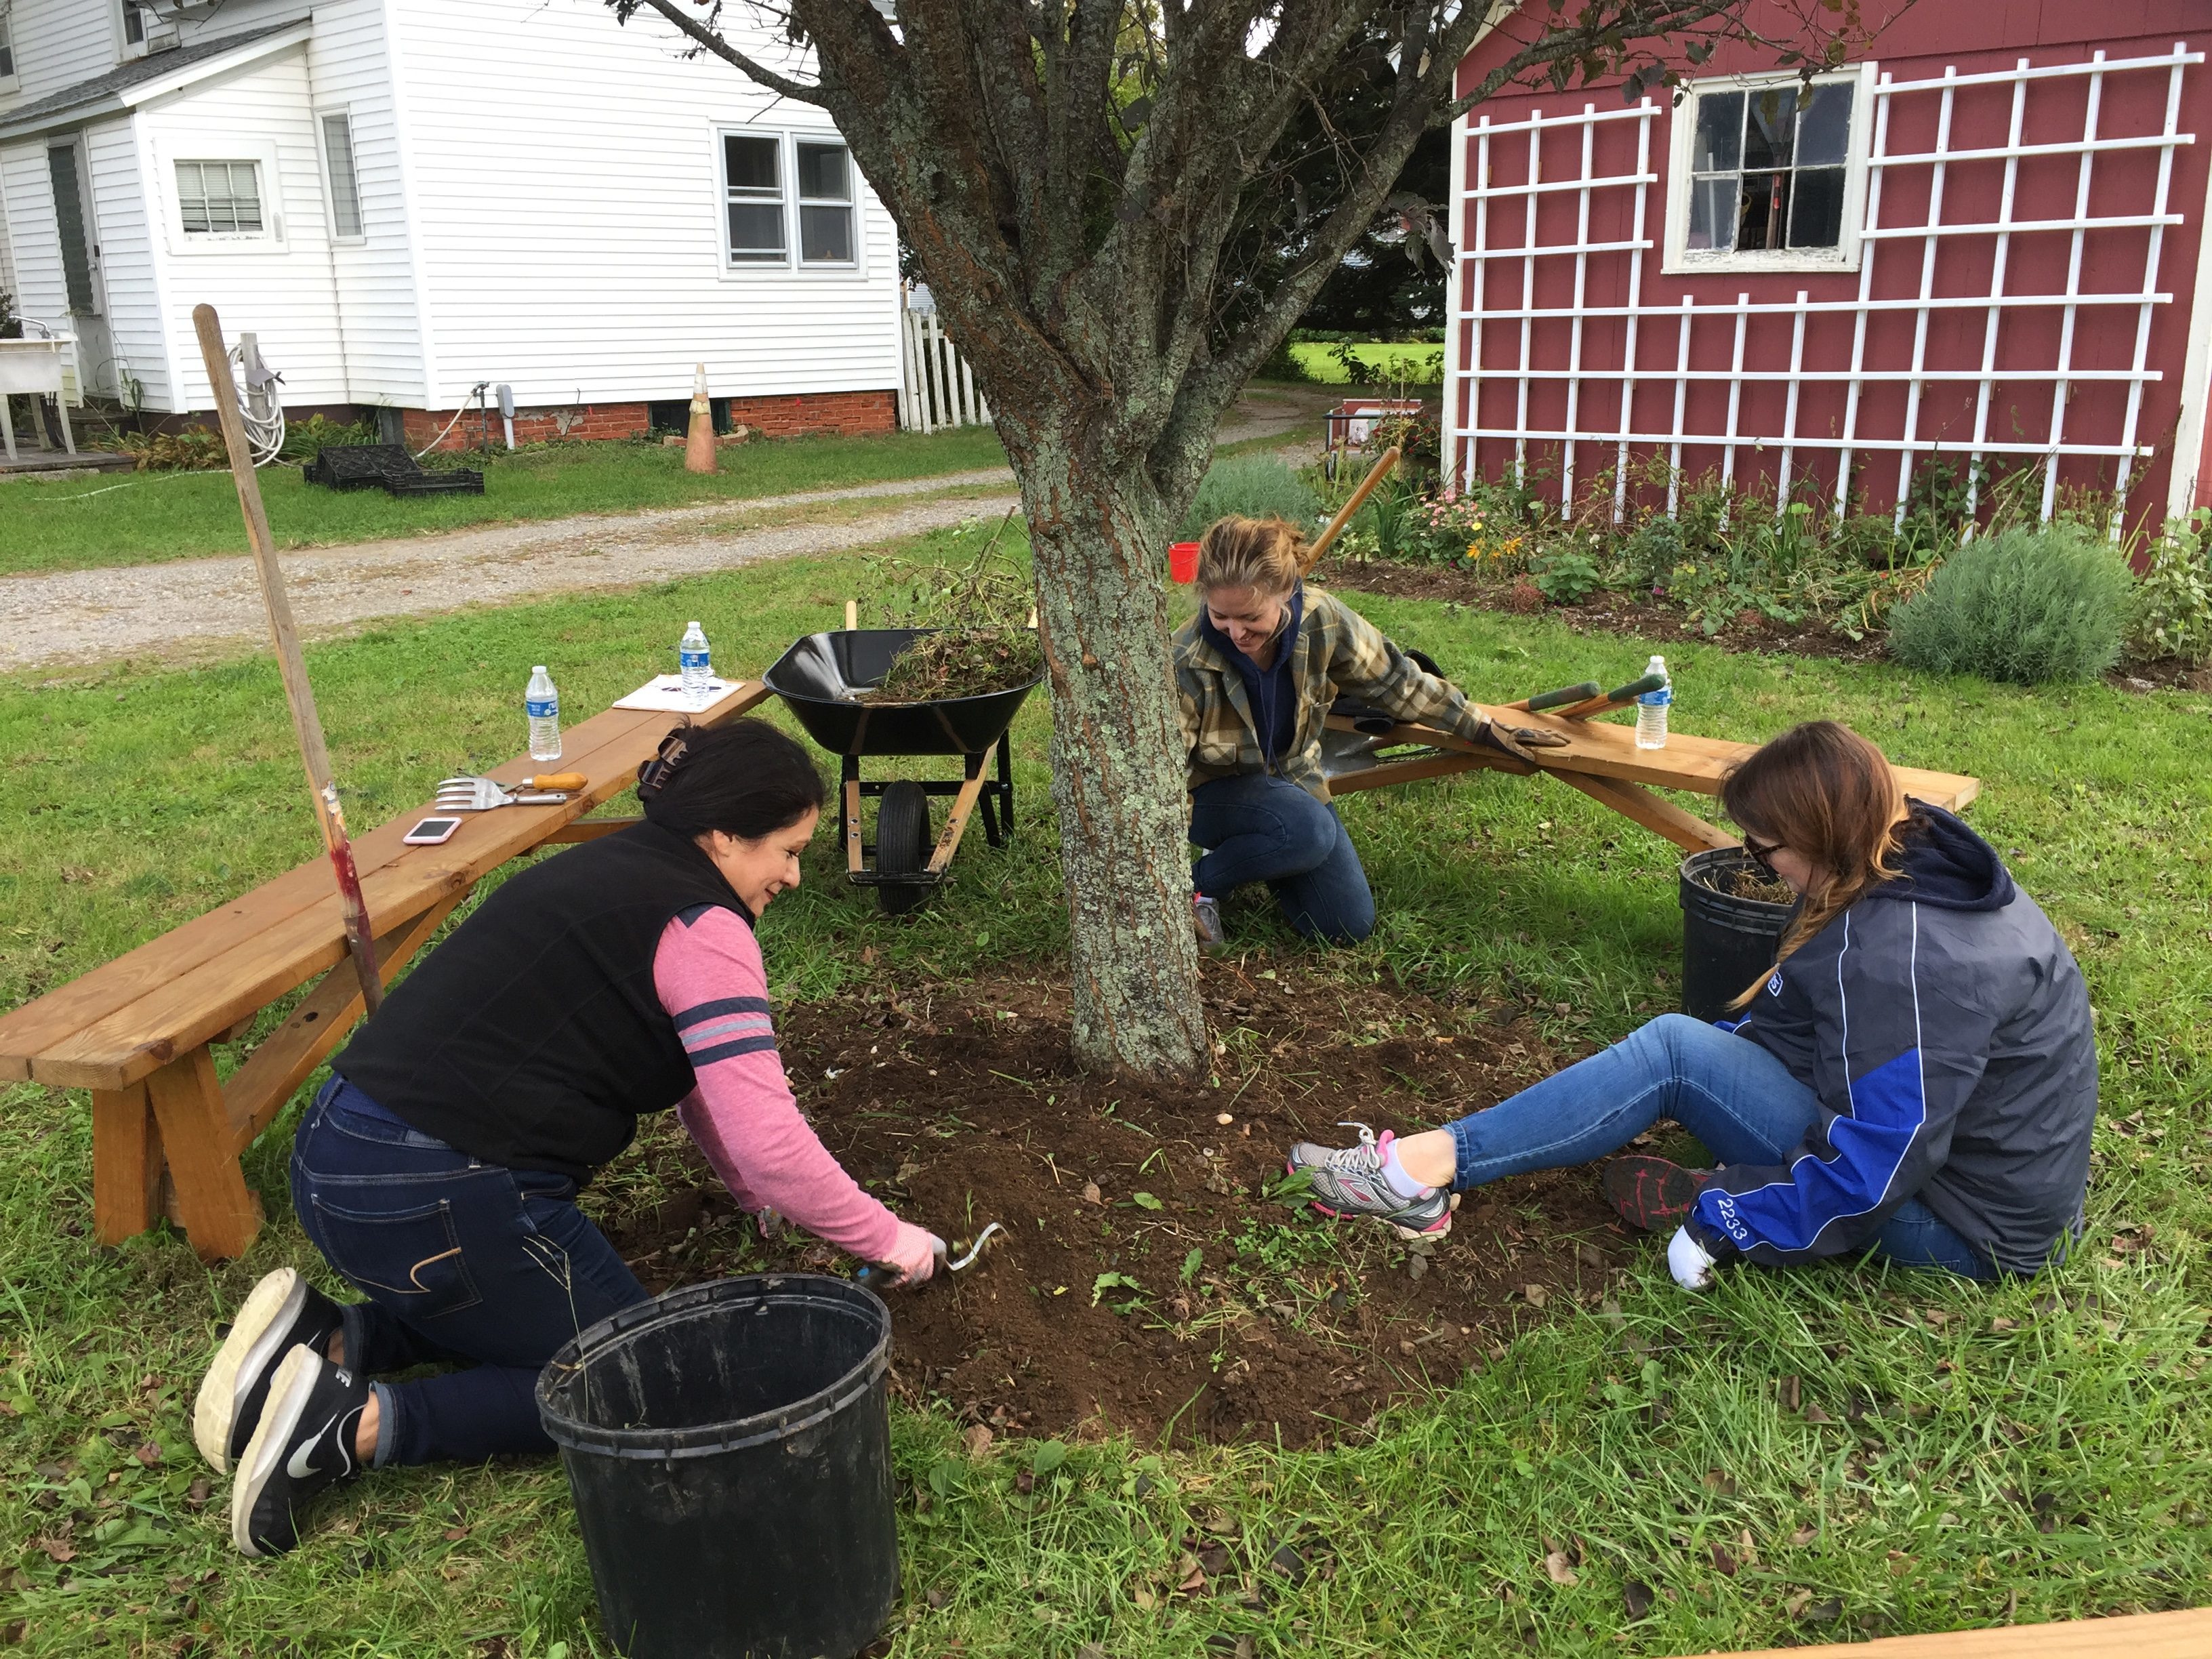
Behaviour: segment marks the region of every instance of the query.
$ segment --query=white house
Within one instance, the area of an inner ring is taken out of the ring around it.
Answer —
[[[513,386],[519,436],[620,436],[643,429],[651,402],[689,399],[697,362],[736,419],[772,432],[892,428],[902,338],[895,230],[823,111],[770,97],[720,61],[685,56],[680,39],[647,14],[623,27],[595,0],[0,0],[0,281],[24,314],[70,329],[86,392],[168,415],[212,409],[191,313],[211,301],[231,336],[253,331],[289,410],[396,410],[419,447],[485,382]],[[748,49],[784,64],[795,49],[763,33]]]

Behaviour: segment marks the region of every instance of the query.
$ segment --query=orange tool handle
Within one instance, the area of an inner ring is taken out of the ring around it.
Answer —
[[[584,788],[589,781],[586,775],[573,772],[536,775],[523,779],[512,788],[550,791],[574,791]]]

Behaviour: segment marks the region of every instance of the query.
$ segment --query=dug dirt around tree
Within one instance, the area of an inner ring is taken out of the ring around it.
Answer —
[[[1494,1102],[1565,1063],[1520,1016],[1453,1007],[1382,987],[1349,987],[1289,964],[1206,965],[1208,1014],[1221,1046],[1212,1078],[1188,1085],[1085,1077],[1071,1063],[1065,987],[1010,977],[927,990],[868,993],[793,1009],[779,1022],[783,1059],[805,1109],[843,1164],[901,1214],[963,1246],[993,1220],[1006,1230],[965,1273],[887,1297],[894,1315],[893,1389],[905,1399],[989,1433],[1130,1432],[1146,1441],[1276,1439],[1303,1446],[1361,1430],[1389,1401],[1453,1382],[1487,1363],[1516,1329],[1599,1296],[1637,1244],[1604,1202],[1594,1168],[1511,1179],[1468,1194],[1448,1237],[1407,1244],[1376,1222],[1328,1222],[1283,1188],[1283,1153],[1294,1140],[1351,1141],[1340,1119],[1409,1133]],[[587,1199],[649,1289],[772,1267],[846,1273],[839,1253],[790,1230],[763,1242],[666,1116]]]

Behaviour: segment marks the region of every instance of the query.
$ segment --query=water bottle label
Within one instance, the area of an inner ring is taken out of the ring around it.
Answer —
[[[558,700],[557,696],[542,699],[526,698],[526,709],[527,716],[532,719],[556,718],[558,714]]]
[[[683,650],[679,652],[679,665],[684,670],[688,671],[695,668],[702,671],[709,670],[710,664],[710,653],[706,648],[696,650]]]
[[[1640,705],[1649,707],[1666,707],[1672,702],[1671,687],[1640,695],[1638,700]]]

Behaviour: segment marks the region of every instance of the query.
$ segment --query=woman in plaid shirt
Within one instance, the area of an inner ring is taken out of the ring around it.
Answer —
[[[1402,720],[1434,726],[1527,760],[1524,751],[1449,684],[1427,672],[1341,601],[1299,580],[1304,538],[1289,522],[1231,516],[1216,522],[1201,538],[1197,580],[1202,607],[1175,636],[1174,661],[1192,798],[1191,841],[1206,851],[1194,869],[1194,917],[1201,945],[1217,949],[1223,942],[1218,899],[1244,882],[1266,882],[1293,927],[1307,939],[1355,943],[1372,931],[1376,908],[1359,860],[1332,803],[1320,743],[1330,705],[1346,693]]]

